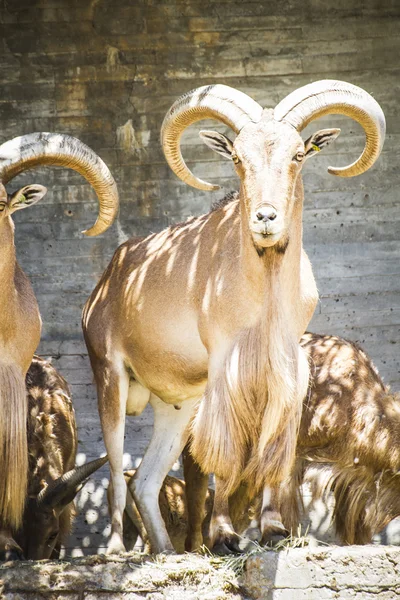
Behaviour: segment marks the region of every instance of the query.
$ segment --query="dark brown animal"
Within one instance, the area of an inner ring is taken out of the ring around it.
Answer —
[[[294,500],[300,497],[300,485],[316,465],[324,476],[322,486],[314,479],[314,497],[323,497],[326,492],[332,491],[335,498],[333,524],[342,541],[349,544],[364,544],[370,542],[374,534],[379,532],[394,518],[400,516],[400,394],[394,394],[382,381],[372,361],[360,347],[339,337],[308,334],[302,339],[302,345],[309,356],[312,375],[309,394],[304,404],[302,420],[299,434],[295,469],[290,486],[283,486],[280,492],[280,499],[282,518],[287,528],[295,530],[299,521],[299,503]]]
[[[28,488],[21,527],[15,530],[10,529],[0,534],[0,560],[20,558],[32,559],[57,558],[61,547],[69,534],[75,512],[73,499],[87,478],[107,461],[107,457],[95,460],[80,467],[75,467],[77,448],[77,434],[74,410],[69,389],[65,380],[49,362],[35,355],[26,377],[26,387],[28,398],[27,440],[29,457]]]

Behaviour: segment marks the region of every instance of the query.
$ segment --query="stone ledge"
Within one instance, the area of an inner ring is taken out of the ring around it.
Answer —
[[[267,552],[253,556],[248,559],[241,583],[252,598],[267,600],[326,600],[330,599],[353,600],[385,599],[400,598],[400,548],[387,546],[349,546],[312,549],[293,549],[279,553]]]
[[[380,546],[353,546],[310,549],[292,549],[276,552],[253,553],[247,560],[243,573],[237,578],[237,568],[241,559],[232,562],[219,558],[190,555],[150,557],[131,553],[118,557],[95,556],[67,561],[9,562],[0,566],[0,599],[5,600],[136,600],[145,598],[149,600],[243,600],[247,599],[280,600],[368,600],[400,598],[400,549],[396,547]]]
[[[145,598],[149,600],[186,600],[190,599],[213,600],[239,600],[245,597],[239,591],[239,585],[234,572],[225,566],[224,561],[197,555],[160,556],[153,557],[132,553],[128,553],[117,557],[110,557],[101,555],[62,561],[38,561],[8,562],[0,566],[0,600],[137,600]]]

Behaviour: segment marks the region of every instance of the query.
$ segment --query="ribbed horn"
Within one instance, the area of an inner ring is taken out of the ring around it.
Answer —
[[[105,163],[85,144],[76,138],[63,134],[40,132],[17,137],[5,143],[0,146],[0,180],[4,185],[21,172],[35,167],[48,165],[65,167],[73,169],[80,173],[93,187],[97,195],[99,203],[99,212],[96,223],[89,229],[82,232],[88,236],[94,236],[104,232],[113,223],[118,211],[119,203],[117,187],[113,177]]]
[[[186,183],[198,189],[205,190],[217,190],[219,186],[208,183],[196,177],[190,170],[185,163],[180,150],[180,141],[183,131],[190,125],[200,120],[210,118],[218,120],[232,128],[237,135],[244,125],[250,121],[257,122],[261,119],[263,109],[258,103],[242,92],[225,85],[217,84],[197,88],[185,94],[176,100],[164,118],[161,130],[161,142],[167,162],[176,175]]]
[[[369,169],[375,162],[379,156],[384,142],[386,126],[383,111],[374,98],[364,90],[347,82],[332,80],[321,80],[302,87],[290,94],[277,105],[274,111],[274,120],[287,122],[300,131],[312,121],[322,116],[330,114],[342,114],[350,117],[357,121],[364,129],[366,136],[366,142],[363,152],[357,160],[348,166],[340,168],[332,167],[328,168],[329,173],[343,177],[350,177],[361,174]]]
[[[60,504],[64,497],[69,493],[73,491],[89,477],[93,473],[104,465],[108,460],[108,456],[106,456],[89,462],[81,466],[75,468],[69,471],[51,483],[48,487],[41,491],[37,497],[37,505],[41,506],[45,505],[53,508]]]

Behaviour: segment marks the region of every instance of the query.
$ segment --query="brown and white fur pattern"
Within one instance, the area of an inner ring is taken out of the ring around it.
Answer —
[[[0,560],[18,559],[22,558],[36,560],[53,557],[58,558],[60,549],[69,535],[75,513],[74,497],[90,474],[105,463],[107,459],[99,459],[75,468],[75,462],[78,442],[74,410],[69,389],[65,380],[49,362],[35,355],[26,376],[26,388],[28,411],[25,433],[27,437],[29,461],[27,495],[25,499],[21,527],[2,531],[0,535]]]
[[[304,143],[299,133],[308,122],[325,114],[342,112],[358,120],[367,132],[366,145],[360,158],[347,168],[329,168],[334,175],[351,176],[365,172],[378,158],[384,140],[385,120],[379,105],[366,92],[347,83],[327,80],[305,86],[288,95],[274,110],[264,109],[246,95],[225,85],[204,86],[181,96],[167,113],[160,131],[164,152],[172,169],[184,181],[202,190],[216,187],[197,179],[185,165],[179,148],[183,129],[201,118],[215,118],[231,126],[237,136],[234,142],[221,134],[204,130],[201,135],[207,145],[233,162],[241,184],[238,198],[217,210],[141,240],[131,240],[120,246],[84,308],[83,328],[97,387],[101,423],[110,463],[113,491],[111,503],[112,536],[107,551],[116,552],[124,550],[122,535],[126,488],[122,467],[125,414],[139,414],[150,401],[156,416],[152,440],[130,487],[155,552],[173,550],[159,510],[158,497],[163,480],[188,439],[191,419],[193,439],[192,450],[204,472],[216,472],[224,496],[236,488],[243,477],[259,490],[268,482],[277,486],[291,470],[302,403],[308,383],[308,365],[299,343],[317,303],[317,292],[310,264],[302,246],[303,189],[301,171],[303,163],[337,137],[339,129],[318,130]]]
[[[292,158],[301,152],[313,154],[312,141],[305,143],[292,127],[276,124],[267,111],[261,123],[244,128],[235,141],[235,150],[243,160],[237,168],[242,184],[238,198],[219,209],[141,240],[131,239],[118,249],[84,309],[83,329],[97,386],[101,421],[113,479],[112,534],[109,552],[122,550],[122,517],[126,495],[122,467],[125,414],[139,414],[149,401],[153,406],[155,419],[153,436],[137,474],[130,485],[155,551],[172,549],[156,500],[163,480],[187,441],[190,423],[200,398],[204,395],[194,426],[194,452],[205,470],[215,472],[226,481],[226,490],[239,483],[244,463],[249,464],[248,473],[260,488],[267,477],[278,484],[290,468],[301,406],[308,380],[308,366],[298,342],[312,315],[317,301],[317,292],[309,261],[302,247],[303,188],[300,173],[301,165]],[[254,210],[272,205],[278,214],[276,233],[264,237],[252,223]]]
[[[29,206],[40,200],[46,193],[46,188],[38,185],[26,186],[9,196],[0,181],[0,302],[2,309],[0,332],[0,449],[0,516],[0,529],[20,526],[27,490],[28,457],[26,432],[27,406],[25,383],[25,376],[40,338],[41,322],[37,301],[29,281],[17,262],[14,241],[14,225],[11,216],[15,211]]]
[[[295,498],[299,498],[300,486],[304,480],[311,477],[315,497],[323,497],[327,491],[332,491],[335,499],[334,526],[343,543],[352,544],[370,543],[373,535],[379,532],[394,518],[400,516],[400,396],[391,392],[383,383],[376,368],[366,353],[357,345],[335,336],[318,336],[309,334],[303,337],[302,346],[310,357],[312,377],[309,395],[304,407],[298,442],[296,464],[290,486],[281,486],[280,499],[282,518],[287,528],[294,530],[300,520]]]
[[[384,385],[372,361],[362,349],[355,344],[337,336],[306,334],[300,342],[310,360],[311,374],[309,390],[304,400],[293,473],[280,487],[264,489],[261,513],[258,520],[264,543],[277,535],[285,535],[285,531],[297,531],[301,512],[301,486],[304,481],[310,481],[314,499],[325,497],[331,491],[335,499],[333,526],[344,544],[366,544],[394,518],[400,516],[400,397]],[[254,490],[243,490],[227,504],[217,487],[216,502],[210,522],[209,535],[211,545],[223,543],[230,550],[237,550],[239,539],[235,533],[233,522],[242,502],[249,503],[254,497]],[[201,529],[204,491],[208,478],[200,472],[189,456],[186,460],[188,505],[189,527],[186,548],[195,549],[202,545]]]
[[[60,134],[37,132],[18,137],[3,143],[0,147],[0,303],[1,309],[0,334],[0,532],[18,528],[21,523],[27,491],[28,465],[27,439],[26,435],[27,405],[25,385],[25,377],[40,339],[41,321],[38,305],[29,281],[17,262],[14,241],[14,224],[11,217],[15,211],[31,206],[42,198],[47,190],[41,185],[27,185],[9,196],[5,187],[16,175],[40,165],[58,165],[75,169],[91,183],[98,195],[100,209],[98,218],[94,226],[84,233],[88,235],[96,235],[106,230],[115,217],[118,207],[118,196],[115,183],[107,167],[96,154],[76,138]]]

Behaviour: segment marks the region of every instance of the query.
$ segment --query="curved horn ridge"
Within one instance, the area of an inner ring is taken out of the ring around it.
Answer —
[[[342,114],[358,121],[366,133],[366,141],[364,149],[359,158],[347,167],[338,168],[329,166],[328,172],[344,177],[349,177],[361,174],[370,168],[375,162],[379,156],[384,142],[386,126],[383,112],[380,106],[372,96],[361,88],[347,82],[332,80],[323,80],[306,85],[291,93],[278,104],[274,111],[274,118],[278,121],[284,121],[300,131],[312,121],[322,116],[330,114]]]
[[[263,109],[260,105],[246,94],[223,84],[215,84],[197,88],[183,95],[176,100],[164,118],[161,130],[161,142],[167,162],[176,175],[186,183],[198,189],[205,190],[212,190],[219,189],[219,186],[208,183],[195,176],[187,166],[182,156],[180,148],[180,140],[184,130],[190,125],[200,120],[210,118],[218,120],[228,126],[237,134],[248,121],[258,122],[261,118]]]
[[[94,236],[104,232],[113,223],[118,211],[119,203],[117,186],[108,168],[101,158],[85,144],[78,139],[65,134],[39,132],[17,137],[0,145],[0,179],[4,185],[17,175],[34,167],[48,165],[70,168],[78,172],[91,184],[95,191],[99,202],[99,213],[95,224],[89,229],[83,232],[86,236]]]
[[[55,506],[66,493],[69,490],[74,489],[92,474],[104,465],[108,460],[108,455],[91,461],[73,469],[64,474],[55,480],[38,494],[36,502],[39,506],[45,504],[51,506]]]

